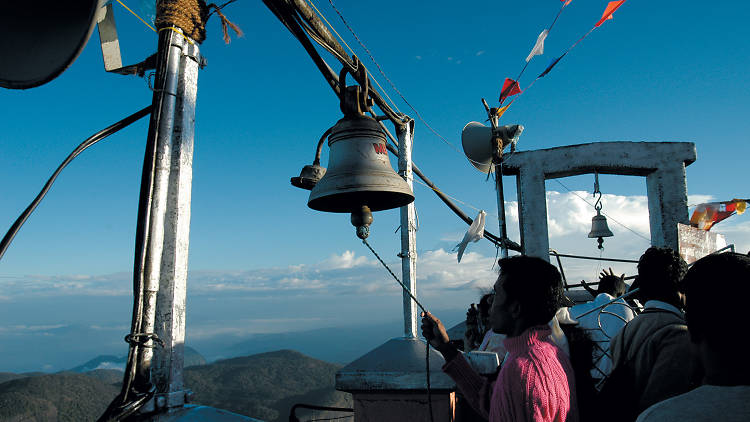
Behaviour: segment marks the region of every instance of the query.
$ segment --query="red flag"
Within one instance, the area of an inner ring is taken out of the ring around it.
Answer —
[[[595,27],[599,27],[603,22],[609,19],[612,19],[612,15],[626,0],[620,0],[616,1],[609,2],[601,18],[595,25]]]
[[[505,99],[510,96],[518,94],[522,92],[519,87],[518,82],[513,80],[507,77],[504,82],[499,101],[501,105]]]

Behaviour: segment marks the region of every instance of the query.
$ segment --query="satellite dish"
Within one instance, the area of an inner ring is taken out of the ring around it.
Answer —
[[[480,171],[484,173],[489,173],[492,169],[492,141],[493,137],[492,128],[475,121],[467,123],[462,132],[462,144],[464,152],[470,163]]]
[[[73,63],[85,46],[96,23],[96,16],[103,0],[77,0],[73,1],[55,0],[34,0],[31,5],[25,1],[7,1],[3,3],[0,19],[0,86],[13,89],[25,89],[39,86],[50,81],[59,75]]]

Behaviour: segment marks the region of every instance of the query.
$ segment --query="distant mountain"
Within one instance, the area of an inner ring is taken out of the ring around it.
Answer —
[[[260,334],[253,335],[224,349],[225,357],[248,355],[283,349],[296,350],[309,356],[329,362],[347,364],[386,342],[390,339],[404,335],[402,321],[395,321],[387,323],[360,325],[326,328],[295,332]],[[438,314],[443,321],[463,320],[456,316],[461,316],[466,312],[444,311]]]
[[[335,373],[342,366],[314,359],[290,349],[219,361],[211,364],[185,369],[185,386],[194,391],[196,403],[220,408],[269,422],[286,420],[292,405],[301,402],[326,406],[343,407],[352,407],[352,400],[349,394],[336,391],[334,387]]]
[[[0,384],[5,383],[3,382],[9,381],[14,379],[23,378],[25,377],[25,375],[12,373],[8,372],[0,372]]]
[[[115,369],[120,371],[124,371],[125,365],[127,360],[127,356],[118,357],[111,355],[100,355],[95,358],[90,360],[83,364],[70,369],[71,372],[83,373],[99,369]],[[206,359],[198,352],[194,349],[188,346],[185,346],[184,357],[184,365],[185,367],[197,365],[202,365],[206,363]]]
[[[95,421],[119,391],[117,387],[86,375],[67,372],[63,373],[35,376],[16,379],[0,384],[0,420],[10,422],[43,421],[76,422]]]
[[[123,379],[124,372],[120,370],[114,369],[97,369],[90,371],[86,372],[83,374],[92,377],[106,384],[116,385],[120,389]]]
[[[195,403],[232,411],[269,422],[287,420],[291,406],[297,403],[304,403],[338,407],[352,407],[351,395],[334,390],[335,372],[342,366],[318,360],[290,350],[272,352],[220,361],[210,364],[187,367],[184,372],[185,386],[195,392]],[[95,421],[119,391],[123,371],[110,369],[96,369],[83,373],[65,372],[33,376],[5,373],[1,374],[7,381],[0,383],[0,422],[78,422]],[[90,361],[91,365],[111,362],[103,358]],[[342,416],[342,414],[317,413],[316,417]],[[311,413],[298,412],[298,415],[310,417]]]

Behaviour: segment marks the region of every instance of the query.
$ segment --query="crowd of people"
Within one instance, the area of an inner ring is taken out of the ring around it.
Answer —
[[[629,286],[611,270],[602,273],[596,290],[583,283],[593,296],[593,301],[572,306],[565,296],[561,277],[557,268],[540,258],[516,256],[499,260],[500,272],[491,292],[483,297],[478,308],[471,308],[469,317],[478,328],[486,327],[487,331],[481,338],[476,334],[466,337],[469,348],[497,352],[502,363],[495,374],[488,376],[479,375],[448,336],[443,322],[428,312],[423,314],[422,331],[424,336],[445,358],[444,372],[454,380],[462,397],[474,410],[480,420],[499,421],[709,421],[750,421],[750,361],[744,357],[744,335],[742,328],[746,298],[750,297],[750,257],[733,252],[706,256],[689,267],[672,249],[651,247],[639,258],[637,279]]]

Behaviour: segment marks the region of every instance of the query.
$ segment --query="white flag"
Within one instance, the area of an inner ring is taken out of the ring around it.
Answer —
[[[529,54],[526,59],[526,62],[529,62],[533,56],[538,55],[542,55],[544,52],[544,42],[546,38],[548,33],[548,29],[544,29],[539,35],[534,46]]]
[[[460,263],[463,254],[469,242],[476,242],[484,236],[485,218],[486,214],[485,211],[481,210],[470,226],[467,232],[460,243],[453,248],[458,250],[457,258],[459,263]]]

